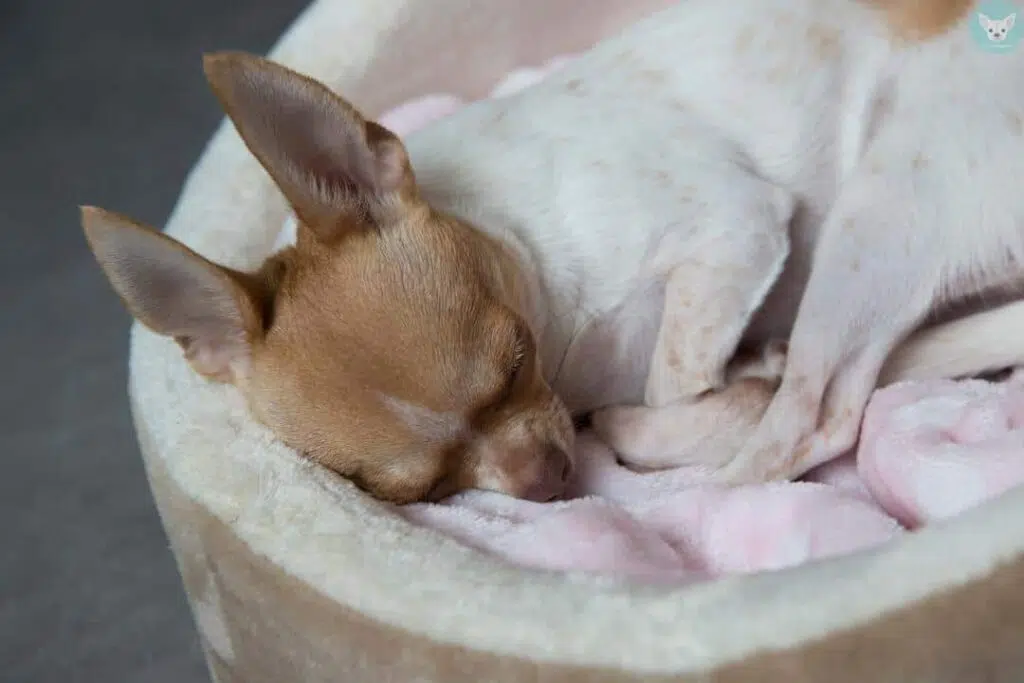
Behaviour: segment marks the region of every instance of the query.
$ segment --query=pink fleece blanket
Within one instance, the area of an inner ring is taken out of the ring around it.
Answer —
[[[410,521],[439,529],[465,544],[523,566],[553,570],[576,570],[654,581],[693,581],[731,574],[777,569],[875,546],[932,521],[952,516],[1024,482],[1024,381],[1013,379],[998,384],[979,380],[900,383],[876,392],[867,410],[857,450],[810,473],[803,481],[727,489],[687,484],[685,472],[668,470],[641,474],[619,465],[613,453],[586,432],[579,436],[576,455],[577,469],[569,500],[541,505],[482,491],[465,492],[438,504],[413,504],[399,510]],[[402,136],[466,104],[452,95],[433,94],[404,104],[381,117],[380,122]],[[537,68],[514,71],[489,96],[502,97],[534,83],[569,59],[563,56]]]

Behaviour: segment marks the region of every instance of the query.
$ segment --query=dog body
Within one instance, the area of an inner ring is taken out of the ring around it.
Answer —
[[[756,346],[792,337],[789,368],[775,405],[736,461],[714,474],[717,480],[742,481],[794,476],[851,446],[864,405],[892,351],[929,316],[972,296],[1017,286],[1024,205],[1012,185],[1024,169],[1024,93],[1000,84],[1024,82],[1024,59],[1018,52],[995,57],[974,46],[967,23],[981,20],[975,11],[964,12],[935,36],[907,40],[883,6],[840,0],[689,0],[642,22],[520,96],[477,104],[411,137],[406,144],[427,200],[514,246],[530,282],[529,313],[551,384],[573,412],[633,404],[597,413],[598,432],[639,465],[728,464],[736,452],[734,431],[747,432],[722,405],[748,404],[747,419],[755,419],[770,393],[759,382],[726,383],[727,363],[740,345]],[[1008,359],[1003,353],[974,355],[964,370],[976,373]],[[896,357],[924,362],[921,336]],[[808,438],[817,437],[816,450],[791,460],[790,455]],[[931,355],[926,362],[937,376],[954,371]],[[1021,320],[1014,306],[1005,318],[1016,332]],[[990,342],[1019,349],[1012,339]]]
[[[401,141],[320,85],[261,59],[229,54],[207,59],[207,75],[244,141],[277,183],[299,217],[296,244],[275,255],[256,274],[231,272],[119,217],[87,210],[86,231],[97,257],[133,314],[150,328],[178,340],[198,372],[239,386],[256,416],[288,443],[383,498],[400,502],[441,497],[463,487],[487,488],[544,501],[565,481],[572,430],[568,414],[594,413],[599,435],[637,465],[709,464],[713,480],[733,482],[794,476],[849,446],[886,360],[896,358],[886,377],[965,374],[1023,360],[1011,333],[1024,327],[1019,304],[988,313],[983,340],[957,322],[904,341],[931,314],[966,297],[1017,284],[1023,204],[1012,184],[1024,169],[1022,59],[1016,52],[993,56],[971,45],[969,3],[832,0],[687,0],[611,38],[548,80],[514,97],[474,105]],[[789,339],[788,357],[775,344]]]
[[[876,14],[858,3],[778,0],[725,3],[690,0],[638,24],[517,97],[480,102],[407,137],[406,143],[421,190],[430,203],[515,246],[534,291],[531,317],[555,390],[575,413],[621,403],[668,403],[722,386],[724,367],[740,339],[757,343],[789,337],[819,231],[844,175],[861,155],[862,120],[871,114],[888,48],[885,25]]]

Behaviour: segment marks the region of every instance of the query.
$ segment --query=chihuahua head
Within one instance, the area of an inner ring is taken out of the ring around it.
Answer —
[[[237,53],[219,53],[204,60],[208,81],[245,143],[286,197],[299,221],[297,244],[272,256],[255,272],[241,272],[209,261],[168,236],[111,212],[83,207],[83,227],[94,255],[132,315],[152,331],[176,339],[190,365],[203,376],[237,386],[254,416],[291,447],[351,480],[375,497],[398,503],[439,499],[463,489],[478,488],[543,502],[561,494],[571,467],[572,424],[567,412],[542,377],[533,332],[520,312],[518,267],[503,245],[454,218],[433,210],[421,197],[402,141],[319,83],[264,59]]]

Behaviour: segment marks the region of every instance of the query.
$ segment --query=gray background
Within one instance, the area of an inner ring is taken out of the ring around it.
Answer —
[[[128,318],[88,253],[77,222],[77,204],[96,204],[162,227],[187,172],[222,116],[204,81],[200,65],[202,51],[236,48],[264,53],[307,3],[297,0],[0,0],[0,314],[0,360],[6,380],[0,393],[0,676],[5,682],[186,683],[208,680],[176,570],[146,485],[125,402]]]

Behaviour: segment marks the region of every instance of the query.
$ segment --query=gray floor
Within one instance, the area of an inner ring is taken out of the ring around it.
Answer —
[[[128,319],[89,256],[77,223],[77,204],[98,204],[162,226],[186,173],[221,116],[203,80],[199,62],[202,51],[229,48],[265,52],[305,4],[302,0],[0,0],[0,326],[0,357],[7,379],[0,393],[0,679],[6,682],[185,683],[208,681],[176,571],[150,497],[129,422],[125,392]]]

